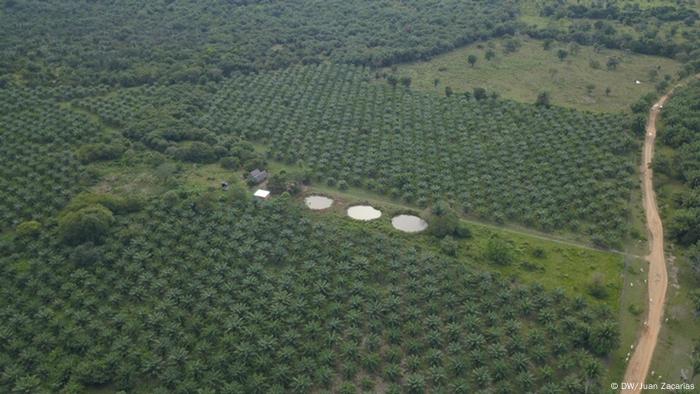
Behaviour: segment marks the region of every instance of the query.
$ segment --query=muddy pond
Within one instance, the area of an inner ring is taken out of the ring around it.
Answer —
[[[400,231],[412,233],[424,231],[428,227],[428,223],[424,220],[418,216],[402,214],[392,218],[392,226]]]
[[[365,205],[357,205],[351,207],[347,209],[347,215],[352,218],[357,220],[368,221],[376,219],[380,217],[382,213],[378,210],[371,206]]]
[[[305,203],[308,208],[312,210],[323,210],[331,207],[333,203],[333,199],[323,196],[317,195],[313,195],[305,198]]]

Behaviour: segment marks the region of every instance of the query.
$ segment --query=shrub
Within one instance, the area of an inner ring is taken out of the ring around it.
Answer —
[[[489,240],[486,247],[485,254],[486,259],[498,265],[504,266],[512,263],[514,259],[514,252],[510,244],[500,238],[496,237],[489,238]]]
[[[485,89],[481,87],[476,87],[474,88],[473,89],[473,97],[477,100],[483,100],[487,98],[487,93]]]
[[[465,239],[471,238],[472,234],[470,228],[464,223],[460,222],[457,226],[455,234],[458,238]]]
[[[631,304],[628,306],[628,310],[632,315],[637,316],[639,316],[643,311],[643,310],[639,305],[635,304]]]
[[[450,235],[454,234],[459,224],[459,220],[454,212],[448,211],[438,215],[433,215],[431,219],[430,228],[433,235],[440,238]]]
[[[642,97],[636,102],[631,105],[631,108],[634,113],[643,113],[647,111],[655,100],[656,96],[654,93],[648,93]]]
[[[639,114],[631,117],[631,128],[635,133],[636,135],[640,136],[644,136],[644,135],[646,131],[646,123],[647,121],[646,116]]]
[[[240,168],[241,167],[241,163],[239,158],[231,156],[227,156],[220,159],[220,164],[222,168],[230,170],[236,170]]]
[[[537,258],[542,258],[546,257],[546,253],[544,249],[541,247],[535,247],[532,251],[532,255]]]
[[[696,289],[691,292],[691,297],[695,306],[695,312],[696,314],[700,314],[700,289]]]
[[[549,92],[545,91],[543,91],[538,94],[535,104],[539,106],[548,107],[551,105],[551,101]]]
[[[26,221],[19,224],[16,229],[17,234],[21,237],[33,237],[37,235],[40,231],[42,226],[38,221],[30,220],[32,221]]]
[[[700,280],[700,242],[698,242],[693,246],[688,249],[688,259],[690,263],[690,266],[697,280]]]
[[[503,49],[505,53],[510,53],[515,52],[522,46],[522,42],[519,40],[514,38],[510,38],[505,41],[503,45]]]
[[[588,286],[588,293],[592,296],[599,299],[603,299],[607,297],[608,292],[606,287],[604,275],[596,271],[592,276],[591,280]]]
[[[121,157],[126,149],[123,145],[116,143],[111,144],[97,143],[89,144],[84,145],[78,149],[77,156],[81,162],[85,164],[100,161],[104,161],[113,160]]]
[[[443,238],[440,242],[440,248],[443,253],[450,256],[456,256],[457,252],[458,246],[457,242],[450,236],[448,235]]]
[[[112,212],[104,206],[98,204],[82,208],[76,211],[69,212],[60,217],[58,231],[62,240],[68,244],[75,245],[87,242],[91,242],[98,243],[107,232],[113,223],[114,219]]]
[[[100,205],[105,207],[116,214],[122,214],[136,212],[140,210],[143,206],[144,202],[143,198],[136,196],[131,196],[125,197],[109,194],[103,194],[83,193],[73,198],[66,208],[67,211],[76,211],[83,208],[95,205]]]
[[[178,160],[189,162],[204,163],[211,163],[217,160],[218,156],[223,156],[226,152],[225,148],[221,147],[213,147],[205,143],[196,141],[188,144],[184,144],[174,148],[168,149],[167,153],[168,153]]]

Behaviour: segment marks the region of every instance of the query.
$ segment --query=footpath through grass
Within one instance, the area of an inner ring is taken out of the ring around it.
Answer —
[[[388,68],[382,71],[391,74],[411,77],[413,89],[434,92],[443,96],[448,85],[455,93],[470,91],[477,86],[517,101],[531,103],[535,101],[539,91],[550,91],[552,104],[583,110],[603,112],[616,112],[628,110],[629,106],[645,94],[654,91],[656,82],[668,74],[675,77],[680,65],[674,60],[604,49],[597,51],[592,47],[582,46],[573,47],[567,43],[553,42],[549,50],[543,49],[544,41],[522,38],[518,38],[521,46],[516,52],[504,53],[504,44],[506,40],[500,39],[475,44],[438,56],[427,62],[416,62],[397,67],[395,72]],[[608,70],[606,66],[609,58],[617,58],[620,62],[614,70]],[[567,51],[567,56],[561,61],[558,56],[559,49]],[[475,55],[477,59],[473,67],[468,62],[469,55]],[[491,50],[496,56],[488,61],[486,55]]]

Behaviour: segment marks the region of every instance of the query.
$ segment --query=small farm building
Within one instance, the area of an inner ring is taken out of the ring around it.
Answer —
[[[255,197],[262,199],[268,199],[270,195],[270,191],[261,189],[258,189],[254,194]]]
[[[249,179],[256,184],[258,184],[266,180],[268,176],[268,173],[264,170],[254,169],[256,170],[251,171],[249,175]]]

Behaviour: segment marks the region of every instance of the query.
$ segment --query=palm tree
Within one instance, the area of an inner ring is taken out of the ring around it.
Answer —
[[[290,386],[293,392],[298,393],[307,393],[312,386],[312,382],[310,378],[306,375],[299,375],[292,378]]]
[[[415,394],[422,394],[425,390],[425,380],[423,376],[419,374],[410,374],[406,379],[405,383],[408,393]]]

